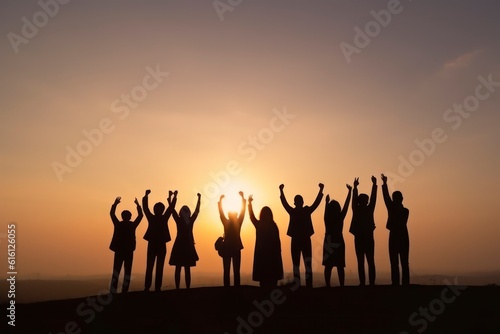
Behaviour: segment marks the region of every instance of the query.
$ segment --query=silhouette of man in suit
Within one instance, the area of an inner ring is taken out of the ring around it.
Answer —
[[[399,263],[401,261],[402,285],[409,285],[410,281],[409,276],[409,236],[407,227],[407,223],[409,215],[409,210],[403,206],[403,194],[399,191],[394,191],[392,194],[392,200],[390,196],[387,183],[387,177],[382,173],[381,178],[383,182],[382,189],[384,201],[388,212],[388,218],[386,228],[390,231],[389,236],[389,252],[391,268],[391,275],[392,285],[400,285],[400,280]]]
[[[355,238],[355,248],[358,265],[358,273],[361,287],[365,285],[365,269],[364,264],[365,256],[368,263],[369,279],[369,285],[375,285],[375,281],[376,275],[374,257],[374,238],[373,233],[375,228],[374,217],[374,212],[377,194],[377,189],[376,178],[372,175],[372,189],[370,198],[367,194],[358,194],[359,178],[355,178],[354,183],[352,205],[353,215],[349,232],[353,234]]]
[[[172,193],[170,190],[168,199],[169,203],[169,207],[165,210],[165,205],[160,202],[156,203],[153,208],[154,214],[149,210],[148,197],[152,190],[146,190],[145,194],[142,200],[145,214],[148,221],[148,227],[143,239],[148,240],[147,257],[147,263],[145,281],[145,291],[149,291],[152,283],[152,276],[153,268],[156,261],[155,291],[161,291],[164,264],[167,252],[165,244],[171,240],[168,225],[168,221],[174,209],[177,198],[177,191]]]
[[[136,198],[134,202],[136,204],[138,217],[133,221],[131,221],[132,213],[127,210],[122,211],[121,216],[123,221],[119,221],[116,215],[116,209],[121,200],[121,197],[117,197],[111,207],[110,214],[111,219],[114,226],[114,230],[111,242],[109,248],[115,253],[114,257],[113,270],[110,288],[110,293],[117,293],[118,280],[122,266],[124,267],[124,276],[122,288],[122,293],[128,292],[131,278],[131,272],[133,260],[133,253],[136,247],[136,239],[135,232],[143,217],[143,212]]]
[[[287,201],[283,190],[285,185],[281,184],[279,187],[280,191],[280,198],[283,206],[288,213],[290,218],[287,235],[291,237],[291,253],[293,265],[293,270],[295,283],[300,287],[300,256],[302,255],[306,273],[306,287],[313,287],[312,260],[312,247],[310,238],[314,233],[311,216],[321,202],[323,195],[323,191],[324,185],[320,182],[318,194],[314,202],[311,206],[304,206],[304,201],[302,195],[295,195],[294,202],[295,207],[291,207]]]

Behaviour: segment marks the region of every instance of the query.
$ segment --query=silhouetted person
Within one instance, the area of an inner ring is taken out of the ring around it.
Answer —
[[[201,194],[197,193],[197,198],[198,196],[196,207],[192,215],[189,207],[183,206],[178,214],[173,207],[172,214],[177,226],[177,234],[171,253],[169,264],[175,266],[175,284],[177,289],[179,290],[181,270],[184,266],[186,288],[190,289],[191,277],[190,267],[196,266],[196,262],[199,258],[196,251],[193,233],[193,225],[199,213]]]
[[[116,216],[116,209],[121,200],[121,197],[117,197],[111,207],[110,214],[112,222],[114,226],[114,230],[111,243],[109,249],[115,252],[114,258],[112,280],[111,278],[110,291],[112,293],[117,293],[117,287],[122,264],[124,267],[124,276],[122,288],[122,293],[128,292],[131,276],[131,272],[133,260],[133,253],[136,247],[136,240],[135,231],[143,217],[143,212],[136,198],[134,202],[136,204],[138,217],[134,221],[130,221],[132,216],[131,211],[125,210],[121,212],[122,221],[119,221]]]
[[[280,198],[283,206],[290,216],[289,226],[286,234],[291,237],[291,253],[293,265],[294,280],[299,287],[301,283],[300,274],[300,256],[302,255],[306,273],[306,286],[311,288],[313,284],[312,263],[312,247],[310,238],[314,233],[312,222],[311,215],[321,202],[323,195],[323,191],[324,185],[320,183],[319,186],[320,189],[314,203],[310,206],[304,206],[304,201],[302,195],[295,195],[294,202],[295,208],[289,205],[283,192],[284,186],[282,183],[279,187],[280,191]]]
[[[152,192],[147,189],[143,198],[143,207],[148,223],[148,227],[143,239],[148,240],[146,273],[145,280],[145,291],[149,291],[152,283],[152,277],[153,269],[156,261],[155,291],[161,291],[164,264],[167,252],[165,244],[171,240],[171,238],[168,227],[168,220],[171,215],[177,199],[177,190],[173,193],[169,191],[169,206],[165,211],[165,205],[160,202],[156,203],[153,208],[154,213],[153,215],[149,209],[148,202],[148,195]],[[173,195],[173,200],[170,199]]]
[[[343,236],[343,232],[344,220],[347,213],[351,196],[352,187],[347,183],[348,193],[343,208],[341,208],[339,203],[334,200],[330,201],[330,195],[326,196],[325,212],[324,216],[325,228],[325,237],[323,247],[323,259],[322,264],[325,266],[324,271],[325,282],[327,287],[330,287],[331,274],[333,267],[337,267],[337,271],[339,279],[340,286],[344,286],[345,278],[345,244]]]
[[[222,202],[225,196],[221,195],[218,203],[218,207],[221,221],[224,227],[224,249],[222,259],[223,257],[223,280],[225,288],[230,286],[230,275],[231,259],[233,264],[234,286],[240,286],[241,249],[243,249],[243,245],[240,237],[240,233],[246,209],[246,201],[243,192],[239,191],[242,201],[242,207],[240,213],[234,212],[229,212],[227,219],[223,211]]]
[[[389,253],[391,268],[391,275],[392,285],[399,285],[400,281],[399,262],[401,262],[402,280],[402,285],[409,285],[410,281],[409,274],[409,238],[407,226],[407,223],[409,215],[409,210],[403,206],[403,194],[399,191],[393,191],[391,200],[387,184],[387,178],[383,173],[381,176],[383,182],[382,189],[385,204],[388,211],[388,218],[386,228],[390,231],[389,236]]]
[[[256,240],[254,254],[253,274],[252,279],[259,282],[261,287],[273,287],[277,286],[277,281],[283,278],[283,266],[281,252],[281,247],[278,227],[274,220],[272,210],[266,206],[261,209],[259,219],[255,218],[252,205],[253,198],[251,194],[248,199],[248,206],[250,219],[256,229]]]
[[[353,215],[349,232],[353,234],[355,238],[355,248],[358,265],[358,273],[361,287],[365,285],[365,269],[364,264],[365,256],[368,263],[369,279],[369,285],[375,285],[375,281],[376,275],[374,259],[374,238],[373,234],[375,227],[374,218],[374,214],[377,192],[376,178],[372,175],[372,189],[370,198],[367,194],[358,194],[359,178],[355,178],[354,183],[352,205]]]

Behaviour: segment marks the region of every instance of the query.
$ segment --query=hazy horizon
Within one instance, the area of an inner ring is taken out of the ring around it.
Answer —
[[[17,303],[30,303],[55,300],[71,299],[103,294],[109,292],[110,274],[103,274],[98,276],[43,279],[24,279],[16,282],[17,288],[16,299]],[[465,275],[467,274],[411,275],[412,285],[439,286],[453,285],[462,286],[500,286],[500,271],[488,273]],[[193,270],[191,289],[223,287],[222,280],[222,273],[204,273]],[[138,292],[143,291],[144,275],[140,273],[133,273],[129,292]],[[175,290],[173,271],[165,271],[162,291]],[[346,287],[357,287],[359,283],[357,272],[348,269],[346,273]],[[390,286],[390,272],[378,272],[378,286]],[[257,282],[252,281],[251,273],[242,273],[241,280],[242,286],[259,286]],[[314,277],[314,288],[326,288],[322,272],[315,272]],[[293,273],[285,273],[285,278],[277,284],[282,286],[292,281]],[[0,290],[6,289],[8,283],[4,280],[0,280]],[[339,288],[338,280],[333,276],[332,287]],[[181,289],[186,290],[182,281]]]
[[[194,209],[197,191],[202,194],[202,209],[193,229],[199,260],[192,273],[222,273],[222,261],[213,247],[215,240],[224,233],[216,208],[220,194],[226,194],[225,209],[237,209],[238,191],[253,195],[256,215],[264,205],[271,208],[280,231],[284,271],[291,272],[290,239],[286,234],[289,217],[280,202],[278,186],[283,182],[289,203],[300,193],[308,206],[314,201],[320,182],[325,184],[324,192],[342,204],[347,194],[346,184],[360,177],[360,192],[369,193],[372,174],[378,178],[378,197],[375,212],[375,262],[379,273],[389,272],[387,213],[382,197],[380,173],[390,176],[390,191],[400,190],[409,209],[410,268],[414,276],[447,273],[499,271],[500,212],[496,208],[500,183],[500,113],[500,84],[499,3],[488,1],[401,1],[389,19],[379,13],[389,13],[388,1],[255,1],[246,1],[223,12],[210,1],[144,1],[70,2],[48,12],[37,2],[8,1],[0,3],[2,90],[0,188],[0,263],[6,263],[7,224],[16,223],[18,280],[30,275],[50,277],[111,273],[114,253],[108,249],[114,229],[108,213],[116,196],[123,197],[116,213],[129,209],[136,217],[134,198],[142,199],[145,189],[151,189],[150,204],[165,202],[169,190],[179,190],[178,209],[184,204]],[[313,215],[313,272],[322,272],[321,258],[324,233],[324,200]],[[256,230],[246,215],[242,229],[242,274],[251,273]],[[137,229],[133,274],[144,277],[147,244],[143,237],[148,223],[145,217]],[[353,236],[348,232],[352,214],[350,208],[343,225],[346,245],[346,272],[357,272]],[[174,270],[168,263],[177,231],[171,218],[164,279],[171,282]]]

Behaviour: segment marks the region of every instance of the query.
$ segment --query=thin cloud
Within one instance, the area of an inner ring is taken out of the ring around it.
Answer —
[[[454,73],[459,70],[468,67],[479,55],[483,54],[484,50],[480,49],[479,50],[475,50],[461,55],[445,63],[438,73],[438,77],[448,77]]]

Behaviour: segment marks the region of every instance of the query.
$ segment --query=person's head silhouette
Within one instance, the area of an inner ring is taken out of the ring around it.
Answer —
[[[367,206],[368,204],[369,198],[370,197],[366,194],[363,193],[358,196],[358,205],[361,206]]]
[[[155,215],[162,215],[165,210],[165,205],[163,203],[159,202],[154,205],[153,210]]]
[[[339,214],[341,211],[341,207],[339,203],[335,200],[331,200],[328,204],[328,213],[331,214]]]
[[[191,214],[190,210],[188,206],[184,205],[180,210],[180,217],[181,217],[186,221],[184,222],[188,223],[191,216]]]
[[[300,195],[296,195],[294,198],[294,203],[295,207],[299,208],[303,207],[304,203],[303,197]]]
[[[262,208],[260,214],[260,221],[269,222],[274,222],[272,210],[268,207],[266,206]]]
[[[399,191],[394,191],[392,195],[393,202],[396,204],[402,204],[403,200],[403,196],[401,192]]]
[[[122,211],[121,216],[124,222],[125,221],[130,221],[130,220],[132,216],[131,212],[127,210],[123,210],[125,211]]]

